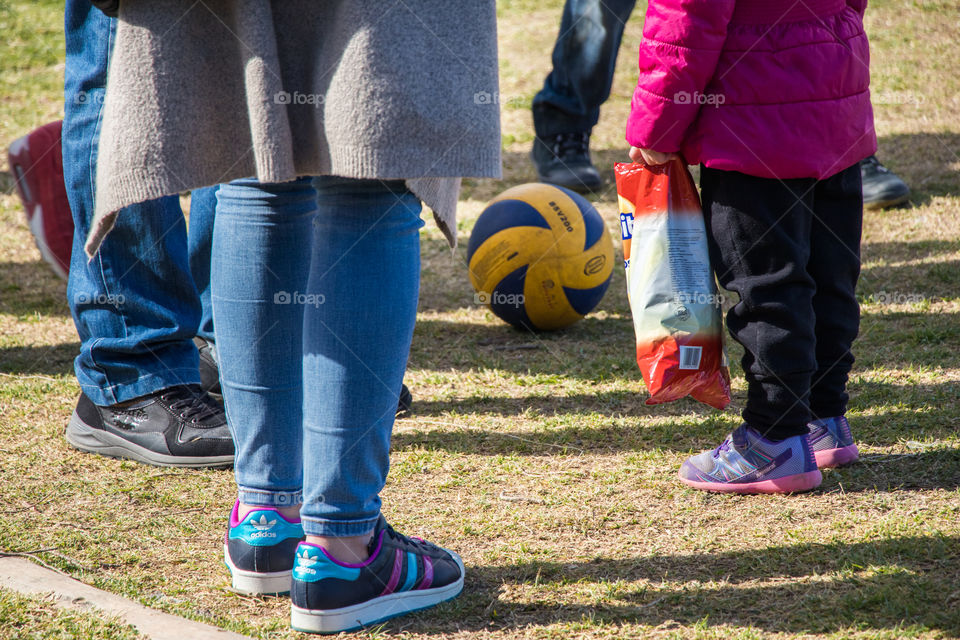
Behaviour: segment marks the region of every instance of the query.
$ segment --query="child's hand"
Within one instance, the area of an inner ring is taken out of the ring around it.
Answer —
[[[659,165],[665,163],[678,156],[676,153],[664,153],[649,149],[644,149],[636,147],[631,147],[629,153],[630,158],[634,162],[649,165]]]

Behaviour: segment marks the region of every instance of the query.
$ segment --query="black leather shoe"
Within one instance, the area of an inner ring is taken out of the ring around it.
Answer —
[[[876,156],[872,155],[860,162],[864,208],[873,209],[893,207],[902,204],[908,200],[910,192],[909,188],[903,180],[880,163]]]
[[[201,381],[201,387],[204,391],[217,397],[217,399],[221,399],[222,393],[220,383],[218,362],[216,348],[214,343],[198,336],[193,340],[198,349],[199,355],[199,370]]]
[[[536,137],[531,156],[541,182],[555,184],[582,193],[597,191],[603,184],[598,171],[591,161],[589,151],[589,133],[585,132],[562,133],[547,139]]]
[[[411,411],[413,399],[408,387],[404,384],[402,384],[401,392],[398,400],[397,415],[399,416],[407,413]]]
[[[217,402],[195,385],[182,385],[160,391],[121,405],[102,407],[96,405],[83,393],[66,429],[66,439],[73,447],[87,452],[159,466],[200,468],[230,466],[234,460],[234,447],[223,409]]]

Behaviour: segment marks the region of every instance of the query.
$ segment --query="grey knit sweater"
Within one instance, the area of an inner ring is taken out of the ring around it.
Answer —
[[[497,67],[494,0],[205,0],[195,3],[182,0],[123,0],[107,85],[99,153],[94,223],[86,248],[92,255],[112,225],[118,211],[131,204],[252,175],[264,182],[284,182],[303,175],[335,175],[360,178],[402,179],[429,206],[451,243],[455,241],[455,208],[461,177],[499,177],[500,149]]]

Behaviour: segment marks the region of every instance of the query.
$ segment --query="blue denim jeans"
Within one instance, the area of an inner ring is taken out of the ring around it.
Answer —
[[[420,201],[399,181],[386,182],[325,177],[272,185],[244,179],[219,187],[214,231],[212,271],[212,297],[222,384],[228,419],[236,445],[235,474],[242,503],[275,506],[300,504],[304,530],[308,535],[351,536],[370,533],[380,513],[379,494],[387,477],[391,433],[414,326],[419,286]]]
[[[64,177],[75,228],[67,298],[82,345],[74,366],[82,391],[98,406],[121,402],[176,385],[199,383],[197,350],[192,341],[201,319],[201,301],[190,270],[185,220],[176,196],[131,206],[119,215],[116,225],[93,260],[88,261],[82,248],[93,216],[96,165],[107,70],[117,23],[92,7],[89,0],[67,0],[65,10],[66,59],[65,78],[65,112],[62,143]],[[193,206],[191,231],[202,237],[201,225],[212,226],[212,196],[193,199],[208,208]]]
[[[573,132],[590,132],[598,122],[600,107],[609,97],[617,55],[625,24],[634,8],[635,0],[567,0],[563,11],[559,35],[552,55],[553,69],[546,79],[544,86],[533,99],[533,115],[536,134],[541,137]]]
[[[197,335],[215,342],[210,285],[212,241],[216,203],[216,195],[219,185],[193,191],[191,195],[188,242],[189,263],[191,272],[200,297],[201,309],[201,317]]]

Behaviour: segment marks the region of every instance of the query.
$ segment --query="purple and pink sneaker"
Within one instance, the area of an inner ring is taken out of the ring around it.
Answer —
[[[322,547],[302,541],[296,551],[291,587],[291,627],[299,631],[329,634],[358,629],[404,614],[430,607],[459,595],[464,585],[464,566],[458,555],[424,540],[399,534],[381,516],[376,526],[370,543],[368,560],[359,564],[342,563],[332,557]]]
[[[808,423],[809,432],[807,439],[813,450],[818,468],[838,467],[855,462],[859,456],[858,448],[854,442],[848,421],[843,415],[814,421]]]
[[[813,450],[806,436],[795,436],[779,441],[768,440],[744,423],[731,433],[718,448],[688,458],[683,464],[679,472],[680,480],[691,487],[708,491],[748,494],[765,493],[791,493],[808,491],[820,485],[823,477],[816,464]]]

